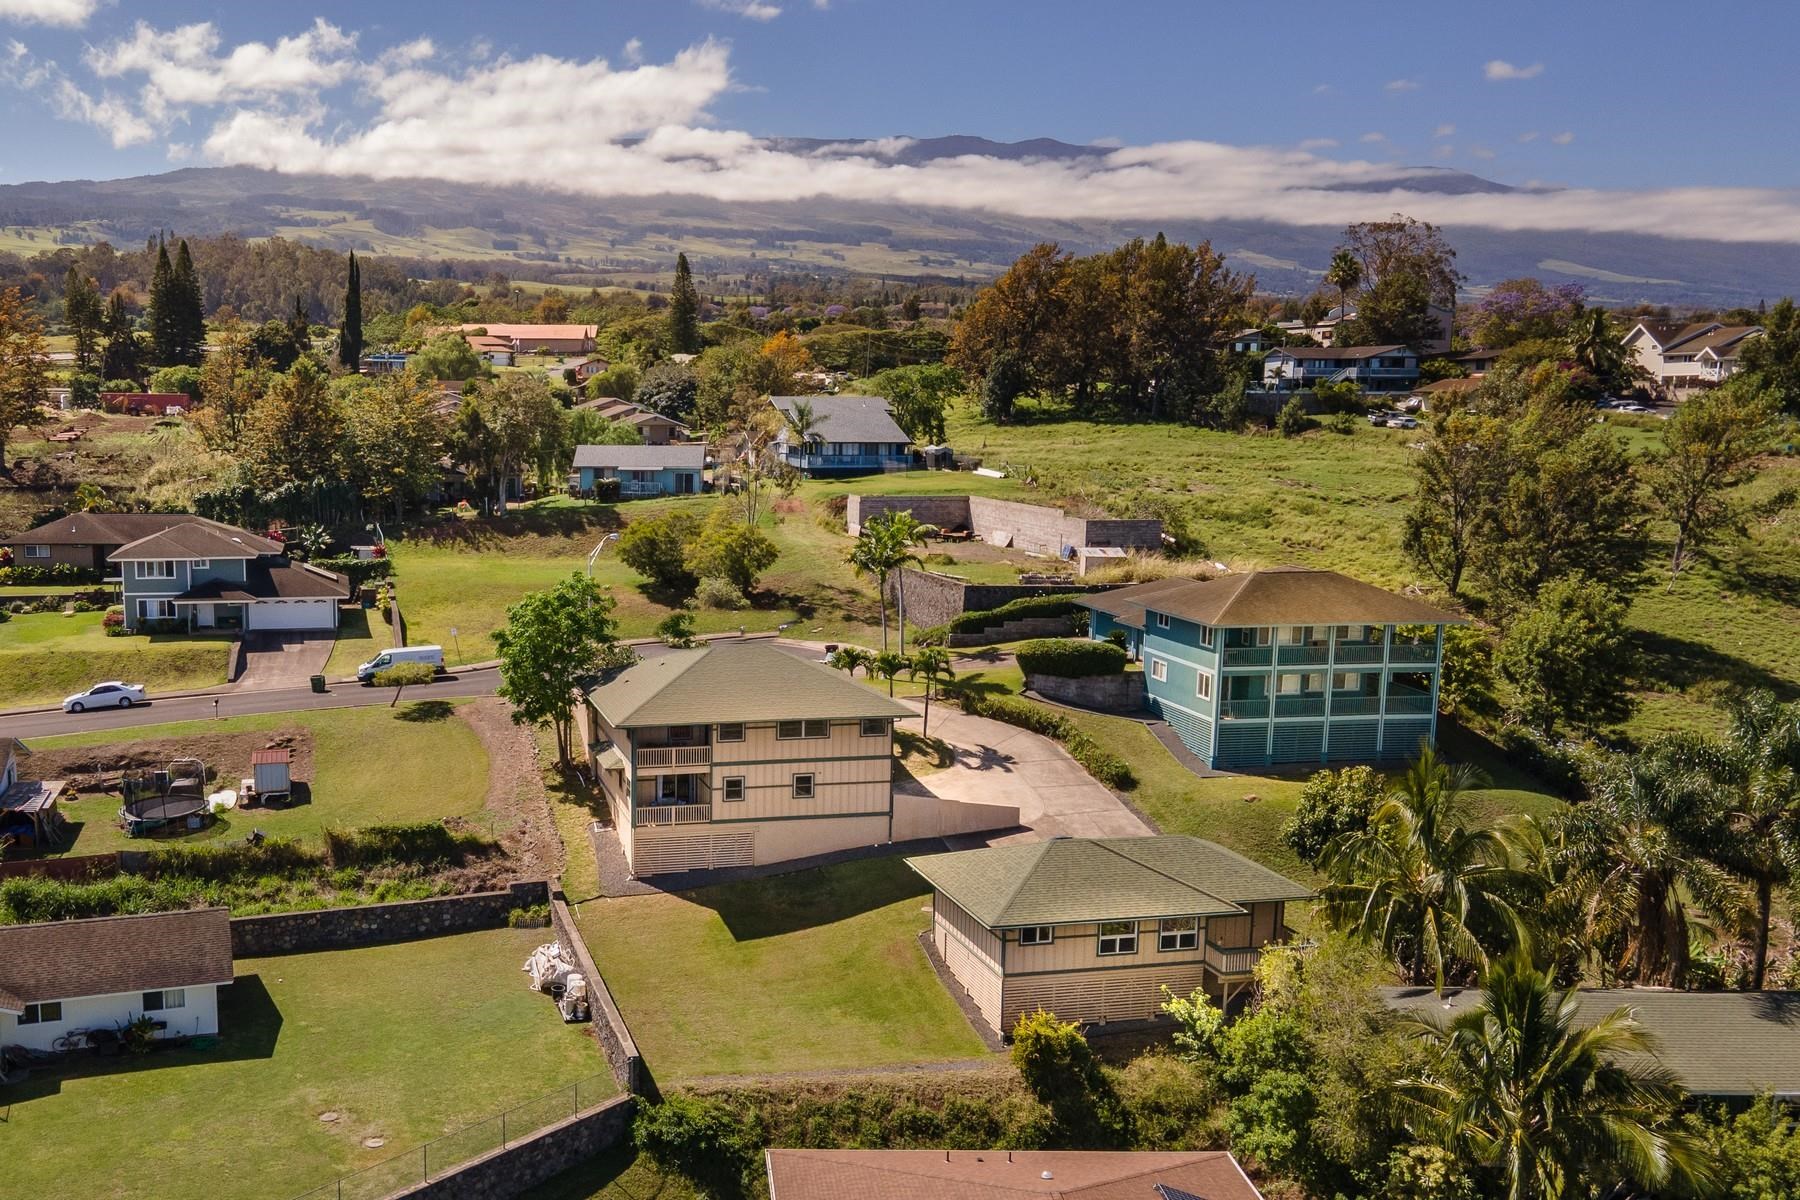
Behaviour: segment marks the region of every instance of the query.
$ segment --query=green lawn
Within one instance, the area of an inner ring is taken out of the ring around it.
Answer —
[[[595,900],[578,908],[581,930],[660,1084],[704,1076],[874,1067],[975,1057],[985,1053],[981,1042],[933,973],[915,936],[929,926],[929,892],[899,859],[875,859],[680,894]]]
[[[0,708],[54,703],[99,681],[115,679],[149,684],[152,694],[224,684],[230,639],[222,636],[156,635],[106,636],[101,625],[103,613],[69,613],[18,614],[0,625]]]
[[[172,842],[186,844],[240,837],[254,828],[273,836],[315,839],[324,827],[345,828],[446,818],[473,818],[482,813],[488,784],[488,756],[473,729],[455,715],[452,703],[424,700],[392,708],[377,706],[181,722],[31,740],[34,750],[111,745],[152,739],[200,737],[248,731],[309,730],[314,741],[310,801],[290,808],[259,808],[229,813],[199,832],[170,838],[127,839],[116,823],[117,796],[89,796],[64,805],[65,816],[82,827],[67,853],[98,853],[121,848],[145,849]],[[221,773],[217,786],[232,787],[249,770],[246,762],[208,763]]]
[[[391,627],[372,609],[346,609],[340,610],[340,622],[334,647],[325,671],[329,679],[353,678],[357,667],[393,644]]]
[[[144,1059],[99,1059],[59,1079],[34,1077],[4,1094],[9,1195],[288,1197],[401,1153],[511,1107],[563,1088],[561,1104],[545,1100],[511,1120],[531,1125],[568,1114],[569,1084],[600,1074],[580,1095],[583,1107],[611,1092],[610,1076],[587,1027],[563,1025],[549,1000],[524,988],[519,967],[545,931],[524,929],[491,931],[388,946],[235,962],[236,983],[221,990],[221,1043],[216,1049],[160,1052]],[[454,1139],[440,1147],[446,1159],[483,1152],[497,1143],[498,1128]],[[344,1191],[347,1196],[380,1195],[417,1175],[419,1156],[395,1165],[385,1186]],[[379,1149],[362,1146],[369,1137],[386,1140]]]

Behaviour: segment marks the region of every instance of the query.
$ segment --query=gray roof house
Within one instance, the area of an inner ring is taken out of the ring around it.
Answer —
[[[119,568],[126,628],[136,631],[148,623],[197,631],[228,630],[327,630],[337,628],[339,604],[351,594],[348,577],[284,557],[282,543],[221,523],[187,515],[164,527],[117,548],[107,558]]]
[[[593,490],[601,479],[618,479],[621,499],[666,495],[696,494],[703,490],[706,448],[702,442],[657,445],[582,445],[575,448],[571,478],[584,493]]]
[[[854,475],[909,469],[913,464],[909,438],[894,420],[888,400],[878,397],[853,395],[819,396],[770,396],[770,402],[783,420],[775,446],[786,463],[813,477]],[[796,407],[809,405],[816,421],[809,441],[803,446],[793,425]]]

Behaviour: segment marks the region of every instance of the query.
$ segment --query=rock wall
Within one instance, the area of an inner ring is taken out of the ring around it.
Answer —
[[[1025,676],[1026,688],[1048,699],[1072,706],[1110,712],[1133,713],[1145,710],[1147,703],[1147,691],[1145,677],[1141,671],[1129,671],[1117,675],[1081,677],[1069,677],[1035,674]]]
[[[889,512],[910,511],[917,520],[946,529],[968,529],[983,541],[1004,542],[1027,552],[1061,557],[1066,549],[1087,545],[1155,550],[1161,547],[1162,521],[1155,519],[1076,518],[1055,507],[979,496],[874,496],[852,495],[846,498],[846,526],[853,537],[866,519]]]
[[[233,957],[257,957],[382,944],[504,927],[512,910],[547,904],[551,896],[547,880],[517,881],[504,890],[392,903],[232,918]]]
[[[946,642],[950,648],[984,645],[1034,638],[1052,638],[1073,636],[1076,631],[1076,620],[1071,617],[1009,619],[978,632],[947,634]]]
[[[1104,590],[1104,586],[1073,584],[975,584],[956,577],[927,571],[904,569],[887,582],[891,601],[903,587],[907,623],[914,627],[925,628],[943,624],[966,612],[987,611],[1019,598],[1061,594],[1081,594]]]
[[[609,1065],[620,1086],[630,1093],[640,1093],[646,1085],[642,1057],[600,971],[591,957],[562,895],[559,891],[550,898],[551,921],[559,943],[567,949],[589,984],[591,1010],[596,1034]]]
[[[509,1200],[529,1193],[562,1172],[620,1144],[628,1137],[636,1107],[636,1098],[630,1095],[618,1097],[463,1164],[438,1177],[389,1194],[384,1200]]]

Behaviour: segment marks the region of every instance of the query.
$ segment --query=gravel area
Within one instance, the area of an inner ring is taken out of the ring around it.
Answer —
[[[456,706],[458,715],[474,729],[489,756],[489,781],[485,807],[495,820],[495,829],[508,854],[518,863],[520,877],[558,879],[563,868],[563,849],[556,831],[542,779],[535,740],[530,728],[512,723],[509,705],[497,698],[486,698]]]

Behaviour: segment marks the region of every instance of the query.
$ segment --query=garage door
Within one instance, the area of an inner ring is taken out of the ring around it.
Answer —
[[[250,630],[306,630],[334,628],[335,602],[327,599],[262,601],[248,606],[247,625]]]

